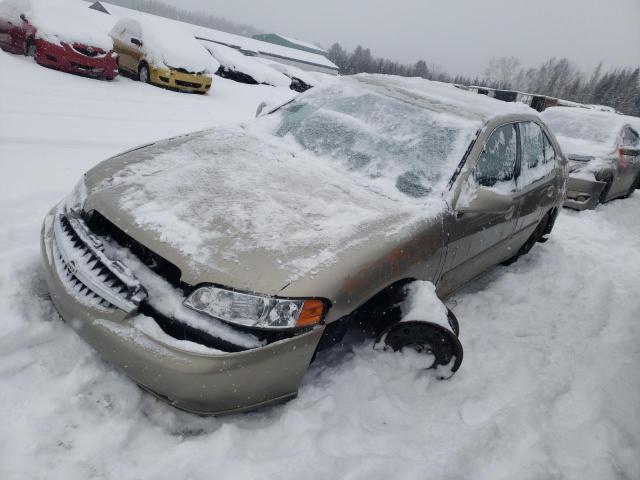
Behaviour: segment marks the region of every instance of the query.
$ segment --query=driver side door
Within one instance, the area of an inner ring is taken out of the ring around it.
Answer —
[[[438,294],[445,295],[453,291],[494,265],[509,258],[516,253],[509,243],[516,226],[516,210],[514,201],[508,210],[500,212],[491,211],[463,212],[457,207],[445,221],[445,227],[448,238],[448,246],[444,266],[438,284]],[[518,134],[515,124],[509,123],[496,128],[487,139],[482,152],[478,158],[472,175],[465,186],[457,205],[474,196],[474,189],[481,188],[491,189],[503,197],[515,199],[519,151],[518,142]]]

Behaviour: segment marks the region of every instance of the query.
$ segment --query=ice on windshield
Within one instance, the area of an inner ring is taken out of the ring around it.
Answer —
[[[350,170],[360,172],[379,183],[393,183],[400,192],[413,197],[422,197],[435,190],[443,180],[448,181],[475,133],[476,123],[445,114],[367,89],[362,90],[350,85],[337,84],[302,97],[282,109],[282,117],[275,133],[280,136],[292,135],[303,147],[321,156],[327,156],[343,164]]]

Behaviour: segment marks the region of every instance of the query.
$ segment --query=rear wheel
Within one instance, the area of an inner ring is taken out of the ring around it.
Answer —
[[[150,81],[150,77],[148,64],[142,63],[139,68],[138,75],[138,80],[144,83],[149,83]]]
[[[417,320],[404,321],[390,325],[378,338],[378,343],[384,343],[385,350],[398,351],[405,351],[410,350],[427,357],[427,369],[437,371],[439,378],[443,379],[451,377],[460,367],[463,357],[463,348],[458,338],[459,330],[459,325],[455,316],[449,309],[448,316],[450,329],[432,322]]]

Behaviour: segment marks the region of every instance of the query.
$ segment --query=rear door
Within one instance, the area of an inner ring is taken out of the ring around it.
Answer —
[[[512,240],[512,248],[517,250],[528,238],[546,213],[553,208],[556,199],[562,186],[561,181],[562,176],[558,169],[555,152],[545,133],[537,123],[530,121],[518,123],[521,156],[520,166],[516,181],[516,189],[515,200],[517,212],[517,217],[515,231]]]
[[[478,213],[454,213],[445,222],[448,246],[443,273],[439,281],[438,290],[439,294],[447,294],[494,265],[511,257],[514,252],[510,251],[509,243],[516,226],[515,208],[505,213],[482,212]],[[515,124],[509,123],[494,129],[486,141],[482,152],[477,161],[469,189],[481,186],[495,189],[503,194],[516,196],[516,184],[515,180],[518,155],[517,133]]]

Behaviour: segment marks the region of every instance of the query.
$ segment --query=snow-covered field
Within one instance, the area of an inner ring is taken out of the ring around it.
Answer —
[[[630,479],[640,479],[640,297],[637,292],[640,281],[640,195],[583,213],[562,211],[550,240],[510,267],[496,267],[449,300],[461,322],[465,359],[459,372],[450,381],[437,381],[412,369],[410,357],[374,351],[367,341],[324,355],[310,368],[298,397],[289,403],[252,413],[219,418],[202,418],[175,410],[148,395],[103,360],[58,318],[48,297],[39,265],[39,229],[46,210],[69,191],[82,172],[113,153],[148,141],[216,124],[251,119],[260,100],[281,101],[292,95],[290,90],[237,84],[216,78],[210,94],[203,97],[169,92],[121,78],[109,84],[40,68],[29,59],[0,54],[0,326],[0,479],[134,478],[139,479],[281,478],[330,479]]]

